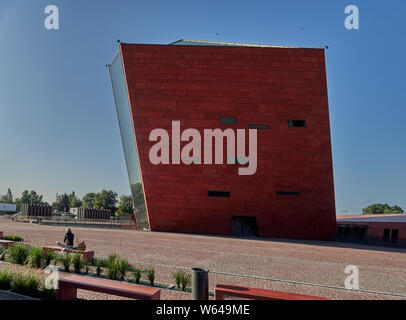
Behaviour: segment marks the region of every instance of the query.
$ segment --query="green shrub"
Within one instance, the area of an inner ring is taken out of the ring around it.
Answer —
[[[29,255],[29,249],[26,245],[22,244],[13,244],[8,248],[4,254],[4,258],[7,262],[15,264],[19,264],[21,265],[26,263]]]
[[[28,260],[28,265],[34,268],[40,268],[42,264],[43,254],[42,248],[34,247],[30,249]]]
[[[23,242],[24,240],[23,238],[17,235],[7,235],[9,236],[4,236],[3,239],[4,240],[12,241],[17,242]]]
[[[136,267],[134,267],[133,270],[134,280],[136,284],[139,284],[140,282],[141,277],[142,273],[142,270],[140,268]]]
[[[191,282],[191,274],[187,274],[185,273],[182,278],[181,281],[181,286],[183,291],[184,291],[190,286]]]
[[[11,288],[12,278],[13,278],[12,275],[9,270],[3,270],[1,271],[0,272],[0,290],[8,290]]]
[[[182,270],[180,270],[173,274],[173,275],[176,284],[178,288],[183,290],[184,291],[190,286],[191,282],[191,275]]]
[[[40,280],[40,278],[32,274],[16,274],[14,277],[12,284],[12,291],[16,293],[24,295],[33,297],[37,297],[39,292]]]
[[[115,254],[110,254],[107,259],[106,264],[106,273],[109,279],[113,280],[117,280],[119,272],[119,269],[117,261],[119,259],[117,255]]]
[[[110,254],[106,261],[105,266],[107,275],[110,279],[115,280],[119,280],[117,279],[124,280],[126,277],[128,272],[132,270],[132,267],[129,262],[125,259],[121,259],[118,255],[114,254]]]
[[[151,285],[153,286],[154,285],[155,275],[155,269],[152,267],[149,268],[145,270],[145,271],[147,275],[148,280],[149,280]]]
[[[99,258],[94,258],[92,262],[92,265],[96,267],[96,274],[99,276],[104,268],[107,266],[107,260]]]
[[[118,259],[118,255],[114,253],[111,253],[106,260],[107,265],[109,263],[111,263],[117,260]]]
[[[52,261],[54,261],[57,257],[56,253],[52,250],[45,250],[45,252],[43,254],[43,263],[45,267],[49,266],[50,265]]]
[[[118,265],[118,275],[120,279],[120,280],[124,280],[126,277],[128,272],[132,271],[132,267],[128,260],[119,258],[117,261]]]
[[[85,274],[88,274],[90,269],[91,263],[91,261],[89,260],[83,260],[84,262]]]
[[[56,290],[54,288],[48,289],[45,287],[43,287],[40,292],[39,295],[39,297],[43,300],[56,300]]]
[[[179,290],[181,287],[182,277],[182,273],[184,273],[183,271],[179,270],[173,274],[174,279],[177,287]]]
[[[83,258],[81,254],[78,253],[73,255],[72,262],[73,268],[75,273],[80,274],[81,271],[84,266],[85,263]]]
[[[57,259],[56,258],[57,262],[58,262],[62,264],[65,272],[70,272],[70,267],[72,258],[71,257],[70,253],[65,253],[67,254],[58,254]]]

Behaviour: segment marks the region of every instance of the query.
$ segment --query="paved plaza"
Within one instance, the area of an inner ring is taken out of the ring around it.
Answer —
[[[94,250],[97,257],[106,257],[113,252],[125,257],[133,264],[144,265],[153,264],[156,269],[156,283],[174,284],[172,275],[176,268],[187,268],[198,267],[210,270],[209,282],[212,291],[216,283],[243,285],[325,297],[333,299],[406,299],[406,250],[332,242],[280,240],[274,239],[248,239],[229,237],[121,230],[80,228],[74,228],[73,232],[80,241],[85,241],[88,248]],[[16,234],[22,236],[29,244],[38,246],[51,245],[64,239],[64,227],[46,226],[14,222],[0,218],[0,229],[7,234]],[[345,269],[349,264],[359,267],[359,279],[360,291],[349,291],[344,288]],[[190,299],[190,294],[163,290],[162,299]],[[84,297],[96,299],[111,298],[100,295],[92,294]]]

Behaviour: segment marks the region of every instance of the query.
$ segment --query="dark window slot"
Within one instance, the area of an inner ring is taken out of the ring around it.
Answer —
[[[237,118],[235,117],[221,117],[220,122],[222,124],[236,124],[237,122]]]
[[[276,194],[279,195],[287,195],[294,196],[298,196],[301,194],[298,192],[282,191],[277,191]]]
[[[208,191],[208,196],[211,197],[230,197],[230,192],[222,191]]]
[[[384,229],[383,240],[385,242],[387,242],[388,239],[390,234],[390,229]]]
[[[398,229],[394,229],[392,230],[391,241],[393,243],[397,243],[398,239],[399,230]]]
[[[269,130],[269,125],[253,124],[249,124],[248,127],[250,129],[268,130]]]
[[[306,127],[306,121],[304,120],[288,120],[288,126],[291,127]]]

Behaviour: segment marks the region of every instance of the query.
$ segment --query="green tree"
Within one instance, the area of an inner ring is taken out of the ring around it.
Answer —
[[[40,195],[35,192],[36,191],[31,191],[25,190],[22,194],[20,198],[16,198],[15,202],[17,206],[17,210],[21,212],[21,208],[22,204],[28,203],[29,204],[33,204],[48,205],[48,203],[43,201],[43,195]]]
[[[11,191],[9,187],[7,194],[3,196],[0,196],[0,203],[5,203],[12,204],[13,202],[13,196]]]
[[[78,198],[76,196],[74,191],[72,191],[72,192],[69,196],[69,207],[72,208],[77,207],[81,207],[82,205],[82,201]]]
[[[122,195],[119,199],[118,208],[116,214],[118,216],[120,216],[122,214],[130,214],[134,213],[132,198],[131,196]]]
[[[94,200],[94,208],[97,209],[101,209],[110,210],[113,215],[115,215],[116,209],[117,211],[116,205],[118,201],[117,199],[118,195],[117,193],[111,190],[102,190],[101,192],[96,194]]]
[[[82,199],[82,206],[85,208],[93,209],[94,207],[94,202],[96,195],[95,193],[87,193]]]
[[[387,204],[374,204],[362,209],[364,215],[384,214],[399,214],[404,213],[403,209],[400,207],[396,205],[391,207]]]
[[[399,214],[403,214],[404,212],[404,210],[400,207],[396,205],[395,205],[391,207],[391,213]]]
[[[56,200],[53,204],[54,209],[55,209],[59,212],[69,212],[70,206],[70,202],[69,195],[65,194],[60,194],[62,195],[57,194],[56,199]]]

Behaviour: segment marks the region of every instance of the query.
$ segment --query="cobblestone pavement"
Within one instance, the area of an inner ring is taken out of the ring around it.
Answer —
[[[94,249],[96,257],[104,257],[113,252],[127,258],[131,263],[140,265],[153,264],[156,269],[156,281],[160,283],[173,284],[173,272],[178,268],[198,267],[210,270],[210,291],[218,283],[236,284],[276,290],[321,296],[333,299],[406,299],[406,250],[371,246],[318,241],[294,241],[270,239],[246,239],[229,237],[121,230],[82,228],[72,230],[78,238],[85,241],[88,248]],[[0,218],[0,229],[6,234],[19,234],[30,244],[38,246],[50,245],[63,239],[64,227],[46,226],[14,222]],[[346,265],[355,265],[359,268],[360,278],[359,282],[361,291],[344,290],[345,270]],[[190,294],[164,290],[161,296],[165,299],[190,299]],[[102,296],[96,298],[101,300]]]

